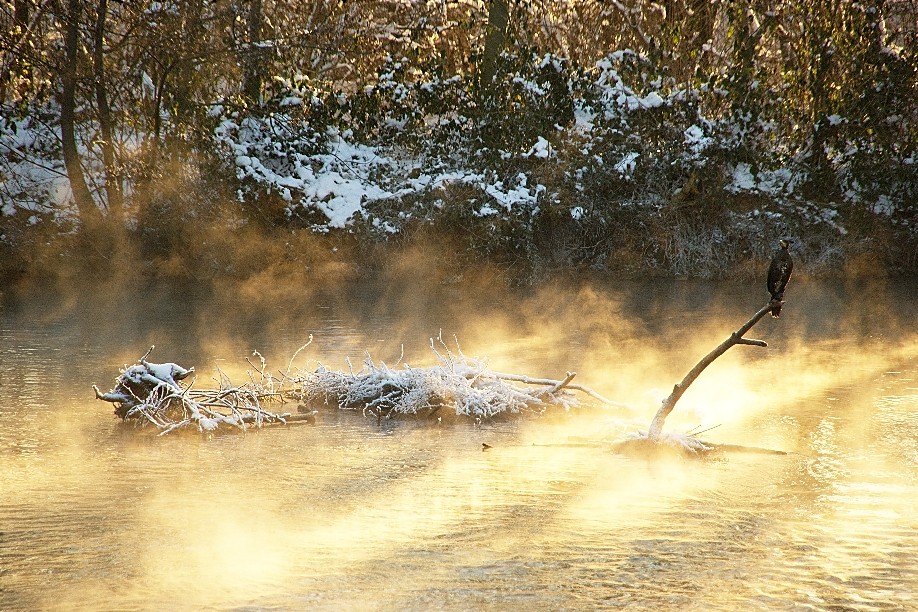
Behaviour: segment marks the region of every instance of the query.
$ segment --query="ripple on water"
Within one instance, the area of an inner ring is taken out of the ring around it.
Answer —
[[[719,462],[634,460],[597,448],[534,446],[532,442],[565,442],[570,429],[596,437],[628,433],[647,423],[571,422],[437,427],[366,420],[357,412],[323,411],[316,424],[213,438],[140,436],[113,421],[110,406],[97,404],[81,381],[111,381],[127,345],[161,334],[181,340],[191,335],[167,319],[160,329],[133,331],[134,322],[117,329],[107,346],[86,339],[99,324],[83,321],[48,330],[37,326],[0,329],[0,371],[3,375],[0,444],[0,609],[82,608],[145,609],[207,608],[424,610],[429,609],[575,609],[624,608],[642,610],[915,609],[918,477],[918,414],[915,391],[899,366],[875,384],[817,391],[798,402],[758,413],[753,434],[788,435],[788,448],[801,452],[781,457],[731,455]],[[355,330],[353,321],[328,317],[324,340],[340,367],[343,355],[376,348],[392,319],[370,322],[367,332]],[[299,346],[299,329],[290,328],[286,345]],[[519,354],[528,344],[509,341],[504,349]]]

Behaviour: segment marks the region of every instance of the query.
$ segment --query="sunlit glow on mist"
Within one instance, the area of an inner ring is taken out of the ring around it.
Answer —
[[[241,385],[253,350],[264,353],[273,372],[284,371],[293,352],[313,333],[315,342],[296,358],[295,367],[344,369],[367,354],[394,367],[435,364],[428,342],[436,336],[494,370],[557,379],[576,369],[576,381],[632,408],[618,411],[592,406],[547,418],[459,424],[381,422],[326,407],[315,427],[269,429],[237,436],[156,438],[118,427],[109,409],[70,389],[53,391],[53,405],[23,402],[16,426],[5,431],[0,481],[4,530],[14,568],[2,577],[18,592],[43,586],[34,600],[39,607],[88,609],[101,602],[113,608],[289,607],[422,608],[441,597],[476,593],[456,606],[489,608],[515,587],[547,598],[571,582],[597,602],[630,587],[632,597],[648,596],[666,579],[670,596],[682,586],[740,607],[764,593],[778,601],[838,602],[839,592],[865,597],[887,584],[887,602],[902,603],[884,572],[901,565],[916,545],[918,458],[912,366],[918,356],[918,338],[911,331],[874,339],[844,332],[858,321],[840,320],[837,335],[796,333],[792,307],[777,321],[765,320],[749,336],[770,334],[768,348],[734,347],[701,373],[664,425],[670,433],[709,429],[704,440],[788,451],[779,457],[737,453],[715,461],[624,456],[612,451],[611,442],[648,426],[661,401],[692,366],[747,317],[746,308],[716,310],[703,317],[656,321],[628,305],[619,293],[586,286],[497,297],[489,287],[416,289],[418,263],[409,260],[363,301],[345,293],[281,283],[278,269],[260,272],[232,295],[248,307],[234,309],[227,300],[200,310],[164,344],[144,334],[111,339],[105,372],[134,361],[155,341],[158,359],[182,361],[170,351],[186,349],[196,357],[197,386],[211,386],[217,367]],[[918,586],[918,576],[901,569],[901,589]]]

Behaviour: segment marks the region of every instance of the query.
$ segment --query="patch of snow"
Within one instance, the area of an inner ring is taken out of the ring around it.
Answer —
[[[198,425],[201,431],[205,432],[209,431],[213,431],[218,428],[219,422],[215,419],[208,417],[203,416],[197,420]]]
[[[544,97],[548,93],[542,88],[538,84],[518,76],[515,76],[512,81],[517,84],[522,86],[526,90],[536,97]]]
[[[534,193],[524,185],[520,185],[514,188],[504,190],[502,181],[491,185],[482,185],[486,193],[499,202],[509,212],[518,204],[534,204],[536,200],[539,190]]]
[[[531,147],[527,153],[523,154],[523,157],[529,157],[533,156],[537,158],[546,159],[553,155],[551,144],[543,137],[539,135],[537,142]]]
[[[704,130],[696,124],[694,124],[684,130],[684,141],[686,145],[688,145],[691,151],[696,154],[700,153],[710,146],[713,142],[712,138],[705,136]]]
[[[575,129],[579,130],[582,133],[588,134],[593,130],[594,126],[595,114],[588,110],[578,106],[575,110],[574,114],[575,120]]]
[[[729,188],[734,192],[747,191],[753,191],[757,189],[757,183],[755,178],[748,163],[740,162],[734,168],[732,174],[732,181]]]
[[[876,202],[873,207],[874,213],[879,215],[890,216],[896,211],[896,207],[892,200],[886,195],[882,195],[878,197]]]
[[[636,167],[636,161],[640,154],[636,152],[628,152],[620,161],[615,164],[614,169],[622,175],[626,177],[631,177]]]
[[[373,226],[385,232],[390,234],[394,234],[398,233],[398,229],[388,221],[383,221],[378,218],[374,218],[372,222]]]
[[[731,174],[731,182],[727,188],[734,193],[744,192],[763,193],[775,196],[788,195],[794,192],[801,178],[790,170],[786,168],[780,168],[776,170],[761,170],[754,174],[749,164],[741,162],[734,167]]]
[[[279,106],[283,107],[292,106],[303,106],[303,99],[298,96],[286,96],[280,101]]]
[[[664,105],[665,101],[656,91],[652,91],[646,96],[638,100],[641,107],[648,108],[657,108]]]

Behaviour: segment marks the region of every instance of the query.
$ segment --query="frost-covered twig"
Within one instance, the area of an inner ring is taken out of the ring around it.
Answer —
[[[655,436],[651,436],[649,432],[643,431],[639,431],[628,437],[627,440],[661,444],[675,448],[688,453],[706,453],[712,450],[715,446],[707,444],[701,440],[695,435],[688,434],[670,433],[665,434],[660,433]]]
[[[585,387],[570,384],[575,373],[569,373],[563,381],[490,371],[481,360],[464,356],[457,341],[454,351],[439,337],[430,341],[430,348],[440,365],[425,367],[405,366],[394,370],[381,361],[378,365],[367,355],[363,369],[356,371],[348,359],[348,372],[332,371],[321,365],[314,372],[304,372],[291,379],[293,386],[290,396],[305,403],[330,402],[343,409],[359,409],[379,417],[445,415],[443,408],[459,416],[485,420],[502,414],[542,413],[552,407],[566,411],[580,403],[571,391],[580,391],[609,405],[620,406]]]
[[[194,380],[184,388],[180,382],[195,372],[194,368],[186,369],[173,363],[154,364],[145,360],[153,348],[152,346],[137,364],[123,368],[112,391],[103,394],[94,384],[97,399],[114,403],[116,415],[139,426],[152,425],[163,434],[188,427],[194,427],[203,432],[215,431],[222,425],[244,430],[247,424],[285,423],[291,415],[273,413],[262,408],[265,402],[280,400],[281,394],[273,388],[273,378],[262,371],[262,380],[257,380],[250,374],[250,383],[240,386],[232,385],[226,375],[219,371],[218,389],[202,390],[192,389]]]

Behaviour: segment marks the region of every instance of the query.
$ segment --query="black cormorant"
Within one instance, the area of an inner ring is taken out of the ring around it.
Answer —
[[[782,239],[779,242],[781,248],[772,260],[768,271],[767,282],[767,288],[771,295],[772,302],[775,302],[771,310],[771,315],[776,318],[780,316],[784,291],[793,271],[793,262],[789,253],[790,241]]]

